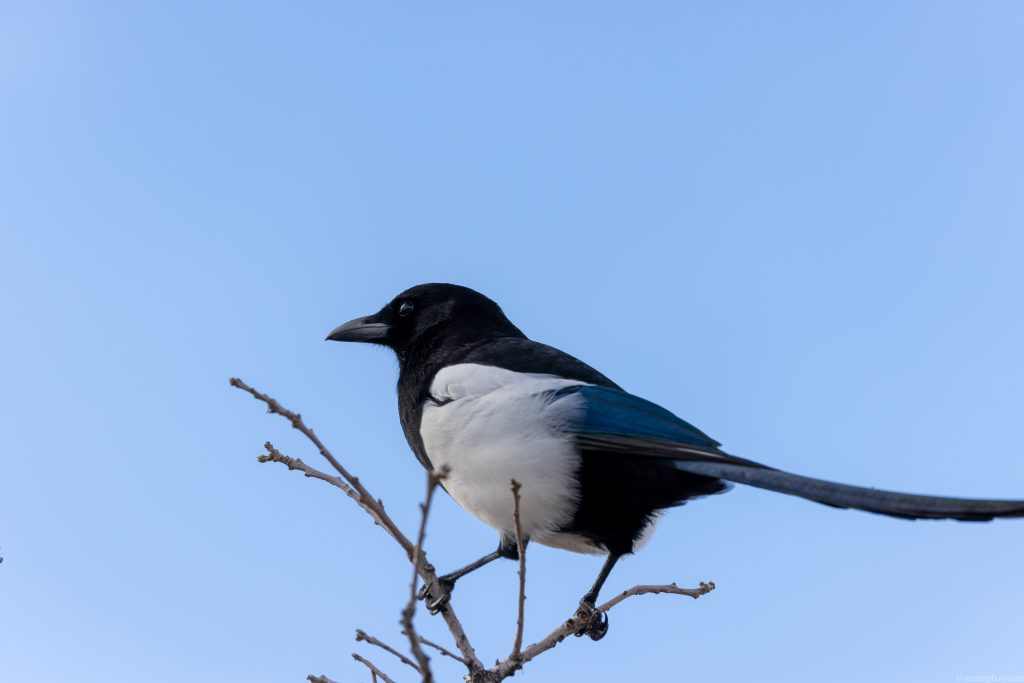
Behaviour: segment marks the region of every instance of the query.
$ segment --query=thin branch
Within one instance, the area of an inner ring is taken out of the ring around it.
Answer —
[[[414,662],[390,646],[376,638],[369,635],[360,629],[356,629],[356,642],[362,641],[378,647],[395,656],[403,663],[413,668],[417,673],[421,673],[420,667]]]
[[[514,502],[513,516],[519,564],[519,582],[517,628],[513,647],[509,659],[515,660],[520,658],[521,654],[524,625],[525,602],[526,560],[526,547],[522,531],[520,508],[521,499],[520,495],[521,485],[517,480],[511,479],[511,486]]]
[[[433,683],[433,676],[429,663],[429,658],[422,648],[413,620],[416,608],[419,573],[418,569],[423,553],[423,545],[425,538],[426,527],[434,494],[440,482],[448,473],[447,466],[440,471],[432,471],[428,473],[427,489],[425,499],[421,506],[421,519],[412,561],[414,566],[408,603],[402,613],[402,620],[403,632],[409,639],[411,652],[416,659],[422,678],[423,683]]]
[[[269,455],[263,455],[258,458],[261,462],[278,462],[286,465],[291,469],[302,471],[307,477],[319,479],[337,486],[337,482],[344,484],[339,478],[328,475],[310,466],[297,458],[292,458],[281,453],[267,442],[268,450],[272,449]],[[442,615],[460,651],[466,654],[467,650],[472,657],[476,656],[475,651],[471,646],[460,622],[449,603]],[[433,647],[443,654],[463,663],[475,675],[485,670],[482,664],[478,659],[469,659],[455,655],[435,643],[419,637],[420,642]],[[437,577],[432,566],[424,561],[421,573],[425,582],[429,582],[431,576],[436,583]]]
[[[652,594],[670,594],[686,596],[696,599],[713,591],[716,587],[714,582],[700,582],[698,588],[693,589],[678,587],[674,582],[667,585],[638,585],[622,592],[601,605],[598,609],[602,612],[606,612],[629,597]]]
[[[417,635],[419,642],[432,648],[438,651],[441,655],[449,657],[465,665],[467,664],[466,660],[448,650],[442,646],[429,640],[421,635]]]
[[[518,659],[506,658],[486,673],[499,681],[512,675],[526,663],[561,643],[564,639],[575,632],[577,626],[574,619],[569,619],[541,640],[527,647]],[[598,607],[599,612],[606,612],[627,598],[640,595],[664,593],[688,596],[696,599],[714,590],[715,586],[713,582],[700,582],[699,587],[694,589],[680,588],[674,583],[666,585],[638,585],[621,593]]]
[[[325,676],[308,675],[306,679],[312,683],[336,683],[333,680]]]
[[[370,671],[374,678],[378,677],[386,683],[396,683],[390,677],[368,660],[353,652],[352,656],[355,660],[365,665]]]
[[[348,472],[323,444],[311,429],[305,425],[300,414],[290,411],[271,397],[256,390],[237,378],[231,378],[230,384],[249,393],[255,398],[266,404],[270,413],[278,414],[289,420],[293,427],[306,436],[348,484],[349,488],[343,490],[354,500],[381,526],[398,542],[411,558],[413,544],[398,528],[384,511],[382,506],[365,488],[355,476]]]
[[[341,476],[344,481],[336,483],[334,478],[304,464],[300,467],[293,467],[283,459],[275,458],[272,450],[266,461],[282,462],[293,469],[299,469],[306,474],[335,485],[347,482],[348,488],[339,487],[368,513],[375,523],[382,527],[403,549],[410,561],[414,561],[414,545],[401,531],[386,512],[381,501],[373,497],[357,478],[346,470],[328,450],[311,429],[306,426],[299,415],[285,408],[273,398],[254,389],[238,378],[231,378],[230,384],[248,393],[266,405],[269,412],[280,415],[289,420],[293,427],[305,435]],[[471,675],[475,676],[485,670],[451,604],[442,612],[442,616]],[[426,584],[439,591],[440,587],[436,573],[427,561],[425,553],[421,551],[415,566]],[[297,458],[292,463],[301,463]]]
[[[339,477],[328,475],[307,465],[300,459],[285,455],[275,448],[272,443],[268,441],[263,444],[268,453],[258,456],[257,460],[262,463],[277,462],[285,465],[291,470],[300,470],[306,477],[319,479],[337,487],[351,497],[358,498],[357,494]]]

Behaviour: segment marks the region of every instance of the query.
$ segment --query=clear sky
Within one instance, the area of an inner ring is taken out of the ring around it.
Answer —
[[[328,330],[424,280],[462,283],[491,295],[526,333],[587,360],[628,389],[670,408],[744,456],[807,475],[898,490],[979,497],[1024,497],[1024,267],[1024,8],[1017,2],[683,3],[33,2],[0,1],[0,435],[0,677],[5,681],[281,682],[321,672],[343,682],[368,680],[350,656],[356,627],[395,642],[409,572],[397,549],[351,502],[326,486],[254,460],[266,439],[314,464],[318,457],[288,426],[226,383],[235,374],[296,408],[411,532],[424,479],[399,430],[394,393],[396,363],[383,350],[323,342]],[[705,599],[641,598],[615,609],[605,641],[573,640],[529,666],[524,679],[751,681],[957,681],[957,676],[1024,675],[1024,523],[913,523],[829,508],[767,492],[740,489],[672,511],[645,550],[616,568],[609,592],[642,582],[716,580],[719,590]],[[567,617],[599,569],[599,559],[531,547],[526,638],[532,642]],[[514,635],[515,565],[505,561],[461,582],[454,597],[485,661],[507,653]],[[430,526],[428,551],[442,570],[493,549],[495,534],[443,497]],[[444,640],[442,624],[423,617],[426,634]],[[437,661],[443,680],[458,680],[455,669]],[[401,681],[411,678],[375,651]]]

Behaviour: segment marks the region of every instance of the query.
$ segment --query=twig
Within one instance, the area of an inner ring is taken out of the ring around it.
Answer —
[[[384,511],[382,506],[365,488],[355,476],[348,472],[330,452],[310,428],[305,425],[300,415],[285,408],[273,398],[254,389],[237,378],[231,378],[230,384],[247,392],[267,405],[269,412],[281,415],[291,422],[292,426],[308,438],[323,456],[350,486],[342,489],[354,500],[381,526],[398,542],[411,558],[413,548],[412,544],[390,519]]]
[[[382,527],[403,549],[410,561],[414,561],[414,545],[401,531],[386,512],[381,502],[370,494],[357,477],[351,474],[336,460],[311,429],[306,426],[299,415],[285,408],[273,398],[254,389],[238,378],[231,378],[230,384],[248,393],[266,405],[269,412],[280,415],[289,420],[293,427],[305,435],[341,476],[349,488],[339,487],[368,513],[375,523]],[[480,674],[484,669],[453,607],[449,604],[441,614],[472,677]],[[417,569],[426,584],[440,591],[438,577],[426,559],[426,554],[421,551],[418,555]],[[310,476],[338,485],[331,477],[302,463],[301,467],[295,467]],[[282,462],[292,468],[285,460],[275,458],[272,451],[266,461]],[[292,463],[301,463],[297,458]]]
[[[442,646],[429,640],[421,635],[419,635],[418,639],[421,643],[430,647],[438,651],[441,655],[449,657],[465,665],[467,662],[461,657],[453,653]]]
[[[500,662],[487,673],[499,681],[512,675],[525,664],[544,652],[553,648],[576,630],[575,619],[569,619],[541,640],[527,647],[518,660],[510,658]],[[674,583],[666,585],[638,585],[621,593],[597,608],[601,612],[606,612],[627,598],[640,595],[666,593],[688,596],[696,599],[714,590],[715,586],[713,582],[700,582],[699,587],[695,589],[681,588]]]
[[[334,683],[336,682],[326,676],[308,675],[306,679],[312,683]]]
[[[463,663],[472,674],[476,675],[485,670],[482,664],[476,657],[475,653],[450,603],[443,612],[442,616],[452,635],[463,657],[456,656],[443,648],[421,637],[420,641]],[[274,449],[267,455],[259,456],[260,462],[279,462],[293,469],[301,471],[308,477],[319,479],[335,485],[340,479],[326,474],[310,466],[299,459],[287,456]],[[437,582],[436,574],[431,565],[423,560],[420,574],[426,584],[432,579]],[[472,659],[465,657],[467,650]],[[390,524],[390,518],[385,518]],[[420,553],[424,558],[426,553]]]
[[[428,473],[427,489],[425,499],[421,506],[421,519],[412,561],[414,566],[408,603],[402,613],[402,619],[403,633],[409,638],[410,646],[413,655],[416,659],[423,683],[433,683],[433,675],[429,665],[429,659],[422,647],[413,620],[416,608],[419,573],[418,568],[423,552],[423,545],[425,538],[426,527],[434,494],[439,483],[448,473],[447,466],[440,471],[432,471]]]
[[[369,635],[360,629],[356,629],[356,642],[362,641],[377,646],[395,656],[402,662],[413,668],[417,673],[421,673],[420,667],[414,662],[396,650],[385,643],[374,637]]]
[[[598,609],[602,612],[606,612],[629,597],[652,594],[659,594],[663,593],[686,596],[696,599],[713,591],[716,587],[714,582],[700,582],[698,588],[693,589],[678,587],[674,582],[667,585],[638,585],[620,593],[603,604]]]
[[[365,665],[370,671],[375,678],[378,677],[386,683],[396,683],[390,677],[368,660],[353,652],[352,656],[355,660]]]
[[[520,513],[520,496],[521,484],[513,478],[510,485],[514,501],[513,519],[517,546],[519,569],[519,582],[517,628],[513,647],[509,659],[520,659],[521,653],[524,625],[525,602],[526,560],[525,554],[526,550],[522,529]]]
[[[300,459],[285,455],[275,448],[271,442],[267,441],[264,446],[268,453],[258,456],[257,460],[262,463],[277,462],[285,465],[291,470],[300,470],[306,477],[319,479],[339,488],[348,495],[352,497],[359,496],[339,477],[328,475],[307,465]]]

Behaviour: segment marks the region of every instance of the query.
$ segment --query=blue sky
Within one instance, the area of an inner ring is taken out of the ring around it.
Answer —
[[[527,334],[578,355],[626,387],[679,413],[741,455],[807,475],[898,490],[966,496],[1024,497],[1024,462],[1019,437],[1024,381],[1024,170],[1023,9],[1013,2],[709,3],[245,3],[11,2],[0,3],[0,386],[0,671],[10,681],[296,681],[312,671],[343,681],[367,680],[349,654],[356,627],[395,642],[409,573],[395,546],[337,491],[254,459],[268,438],[289,454],[317,462],[309,446],[226,382],[234,374],[296,408],[411,532],[424,479],[398,428],[393,385],[397,364],[381,350],[323,343],[325,332],[418,282],[450,280],[492,295]],[[828,508],[766,492],[740,489],[671,512],[646,550],[617,567],[607,590],[648,582],[715,580],[720,589],[705,599],[642,598],[618,607],[601,644],[575,639],[528,667],[526,681],[597,680],[954,681],[958,675],[1021,675],[1023,523],[911,523]],[[531,547],[526,638],[534,641],[567,616],[600,567],[597,559]],[[515,565],[504,562],[461,582],[454,597],[486,661],[508,652],[515,627]],[[441,497],[427,539],[434,563],[452,568],[493,548],[494,533]],[[443,640],[441,624],[423,618],[424,631]]]

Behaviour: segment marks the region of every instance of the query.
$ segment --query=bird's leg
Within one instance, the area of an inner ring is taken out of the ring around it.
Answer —
[[[621,556],[610,552],[598,576],[590,590],[584,595],[574,616],[575,628],[574,634],[578,637],[586,634],[593,640],[597,641],[604,637],[608,629],[608,620],[606,614],[598,611],[596,607],[596,601],[599,593],[613,568]]]
[[[516,542],[503,537],[499,545],[498,549],[459,569],[440,577],[438,581],[442,590],[442,595],[434,596],[426,584],[420,589],[418,597],[424,601],[431,614],[438,614],[449,601],[456,581],[466,575],[482,567],[496,559],[503,557],[511,559],[518,559],[518,552]]]
[[[430,590],[429,586],[425,584],[419,592],[418,598],[424,600],[428,611],[432,614],[436,614],[441,611],[450,600],[455,583],[458,579],[476,570],[501,556],[498,551],[494,551],[463,567],[438,578],[442,593],[435,596]]]

